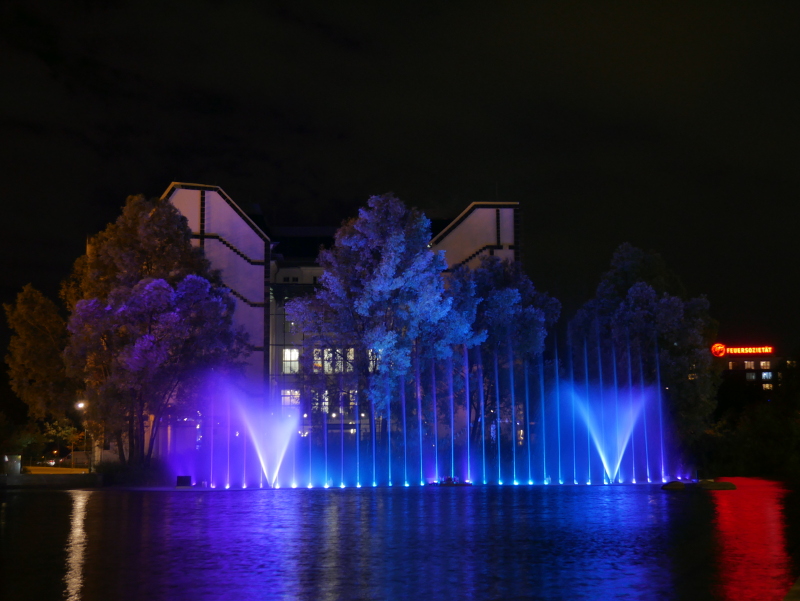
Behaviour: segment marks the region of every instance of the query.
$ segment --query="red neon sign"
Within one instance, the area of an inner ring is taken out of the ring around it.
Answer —
[[[723,344],[719,343],[715,343],[711,348],[712,354],[716,357],[722,357],[727,354],[731,354],[735,355],[740,354],[772,354],[775,348],[771,346],[734,347],[727,347]]]

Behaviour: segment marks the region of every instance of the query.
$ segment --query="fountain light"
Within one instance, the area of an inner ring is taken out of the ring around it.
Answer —
[[[296,489],[297,487],[297,483],[293,482],[291,486],[291,488]]]
[[[226,490],[230,488],[230,484],[228,483],[226,483],[225,488]]]
[[[309,490],[310,489],[314,488],[313,487],[313,486],[310,482],[308,485]]]
[[[340,484],[340,488],[344,489],[345,488],[345,484],[343,482]]]
[[[533,485],[534,481],[533,483],[533,480],[529,480],[528,483],[529,485]]]

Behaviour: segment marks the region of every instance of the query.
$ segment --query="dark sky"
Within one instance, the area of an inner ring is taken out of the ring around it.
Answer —
[[[708,294],[724,343],[776,344],[785,351],[800,340],[800,314],[797,310],[798,186],[800,7],[791,3],[674,3],[466,2],[386,3],[227,1],[155,2],[0,2],[0,162],[4,200],[0,234],[3,262],[0,296],[8,303],[27,281],[53,295],[89,236],[114,219],[128,194],[160,195],[172,180],[220,185],[240,204],[260,203],[269,224],[339,224],[372,194],[392,191],[433,218],[453,217],[472,201],[520,201],[524,214],[523,258],[535,284],[562,299],[568,315],[591,295],[616,246],[625,241],[659,252],[681,276],[692,294]]]

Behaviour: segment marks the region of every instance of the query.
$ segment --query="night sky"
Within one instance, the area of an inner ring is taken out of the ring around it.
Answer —
[[[392,191],[433,218],[452,218],[473,201],[520,201],[523,212],[523,259],[535,285],[563,300],[567,317],[591,295],[615,248],[624,241],[659,252],[683,279],[692,295],[707,294],[720,325],[720,340],[729,344],[774,344],[784,353],[800,343],[800,313],[798,309],[798,185],[800,6],[787,3],[669,3],[469,2],[386,3],[224,1],[184,2],[0,2],[0,168],[3,190],[1,297],[9,303],[28,281],[52,296],[89,236],[114,219],[128,194],[160,195],[172,180],[220,185],[240,206],[259,204],[270,225],[337,225],[374,194]]]

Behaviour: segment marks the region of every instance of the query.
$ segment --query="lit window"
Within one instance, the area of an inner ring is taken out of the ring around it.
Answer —
[[[370,349],[368,350],[369,372],[377,372],[380,359],[380,351],[375,351]]]
[[[747,369],[755,369],[755,361],[744,361],[744,368]]]
[[[688,374],[688,379],[691,380],[696,380],[697,378],[697,374],[695,373],[692,373]]]
[[[300,390],[284,389],[281,392],[281,404],[284,406],[298,406],[300,403]]]
[[[789,368],[795,368],[797,364],[798,363],[794,360],[787,360],[786,362],[786,366]]]
[[[287,348],[283,349],[282,373],[289,374],[297,373],[299,370],[299,349]]]
[[[772,390],[773,388],[773,384],[771,383],[765,383],[761,385],[764,390]]]
[[[773,377],[773,375],[771,371],[766,371],[762,372],[762,379],[767,380],[771,380]]]
[[[350,390],[349,393],[349,407],[352,409],[356,408],[358,391],[356,390]]]
[[[757,378],[755,378],[755,373],[751,372],[746,374],[746,380],[749,381],[753,381]]]
[[[344,349],[338,348],[327,348],[323,349],[314,349],[314,372],[330,374],[348,372],[353,372],[354,352],[354,348],[348,348]]]
[[[730,370],[734,370],[736,367],[736,362],[731,361],[729,362],[728,363],[728,369]]]
[[[768,370],[771,369],[771,362],[769,361],[760,361],[760,369],[764,370]]]

